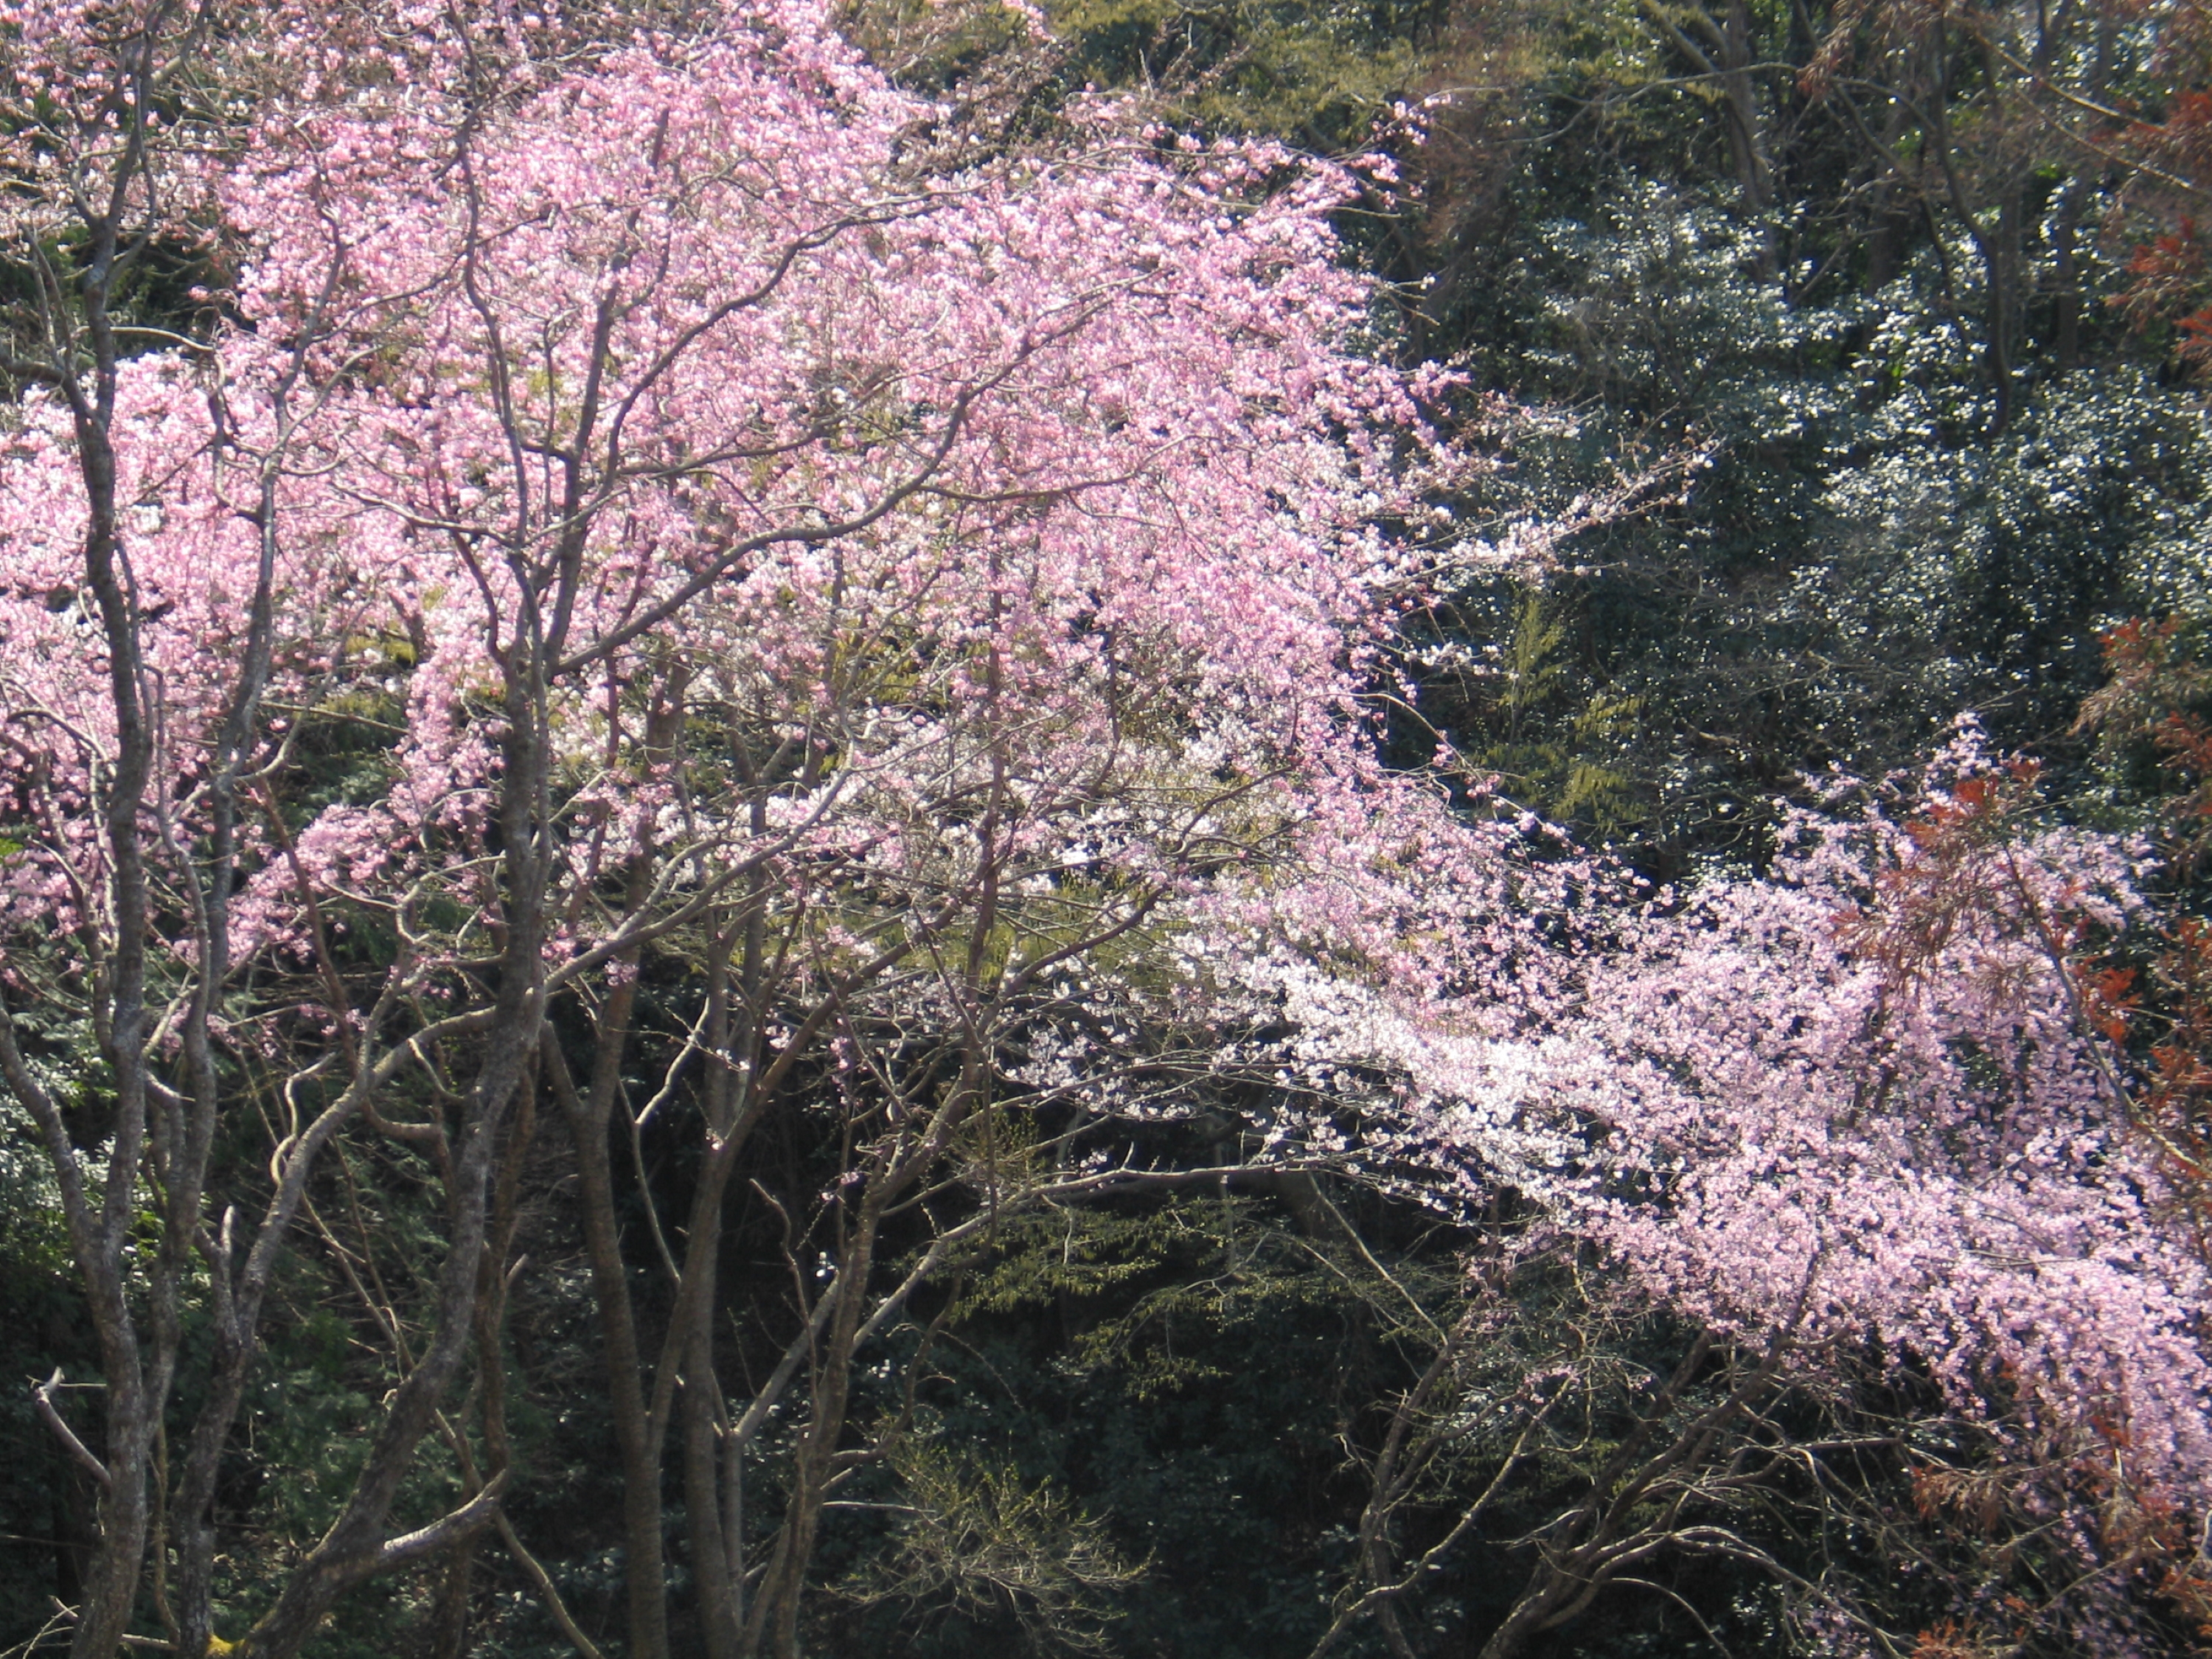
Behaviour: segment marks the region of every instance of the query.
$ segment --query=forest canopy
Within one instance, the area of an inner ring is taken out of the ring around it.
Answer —
[[[1491,0],[1395,4],[578,0],[574,4],[18,0],[0,15],[0,1654],[742,1659],[870,1653],[1180,1656],[2184,1655],[2212,1640],[2212,939],[2202,865],[2212,791],[2207,670],[2206,31],[2189,9]]]

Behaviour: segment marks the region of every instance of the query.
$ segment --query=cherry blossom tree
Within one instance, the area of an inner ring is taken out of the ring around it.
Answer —
[[[804,0],[645,21],[393,5],[255,11],[143,1],[0,10],[12,306],[0,495],[0,1077],[39,1129],[101,1355],[100,1431],[82,1434],[47,1386],[42,1414],[101,1491],[101,1543],[72,1639],[105,1659],[147,1604],[178,1651],[295,1655],[349,1587],[411,1563],[441,1561],[464,1605],[471,1552],[495,1534],[580,1653],[598,1652],[500,1505],[514,1474],[504,1339],[525,1157],[565,1134],[619,1468],[629,1654],[672,1649],[667,1499],[681,1491],[688,1623],[712,1659],[794,1655],[823,1516],[858,1469],[913,1463],[914,1406],[859,1401],[869,1348],[1011,1211],[1329,1162],[1449,1206],[1508,1189],[1705,1333],[1623,1462],[1547,1533],[1501,1657],[1660,1551],[1721,1545],[1696,1517],[1759,1405],[1791,1376],[1872,1352],[1924,1370],[2098,1571],[2054,1618],[2092,1621],[2131,1573],[2116,1514],[2204,1512],[2203,1256],[2176,1225],[2171,1171],[2130,1135],[2130,1073],[2078,954],[2134,913],[2135,854],[2085,834],[2019,830],[2018,780],[1961,749],[1916,813],[1803,820],[1775,874],[1645,905],[1540,824],[1454,807],[1455,762],[1394,775],[1376,757],[1394,606],[1434,572],[1422,501],[1445,457],[1425,414],[1449,382],[1363,351],[1375,295],[1335,257],[1346,176],[1275,148],[1175,138],[1079,104],[1052,148],[1011,149],[888,83]],[[218,1634],[216,1493],[278,1271],[303,1217],[385,1346],[389,1386],[335,1518],[234,1644]],[[404,1306],[312,1202],[347,1146],[377,1146],[422,1173],[437,1260]],[[1449,1413],[1405,1401],[1340,1628],[1394,1600],[1387,1520]],[[731,1214],[772,1212],[793,1287],[781,1325],[732,1334],[722,1289]],[[1227,1122],[1211,1164],[1136,1159],[1118,1127],[1176,1114]],[[176,254],[204,273],[187,319],[127,312],[137,274]],[[770,1136],[807,1138],[830,1179],[779,1191],[755,1154]],[[681,1137],[690,1172],[675,1209],[641,1173],[647,1136]],[[747,1515],[747,1472],[783,1423],[778,1524]],[[1490,1340],[1474,1316],[1439,1340],[1435,1394]]]
[[[2212,1467],[2202,1318],[2208,1285],[2183,1173],[2138,1129],[2141,1094],[2089,959],[2123,936],[2141,908],[2142,849],[2038,820],[2033,765],[1991,762],[1970,725],[1903,807],[1796,816],[1773,874],[1651,904],[1589,976],[1584,1016],[1556,1042],[1552,1099],[1591,1127],[1585,1164],[1563,1174],[1560,1202],[1638,1283],[1724,1338],[1843,1376],[1871,1362],[1924,1376],[1995,1451],[1995,1486],[2074,1553],[2081,1577],[2026,1616],[2077,1651],[2127,1650],[2128,1606],[2177,1568],[2154,1534],[2206,1510]],[[1540,1572],[1523,1605],[1536,1615],[1576,1592],[1589,1572]],[[1929,1492],[1960,1473],[1930,1463],[1912,1472]]]
[[[1838,780],[1821,805],[1795,808],[1769,873],[1711,879],[1692,892],[1581,889],[1565,897],[1547,966],[1486,1029],[1453,1025],[1449,995],[1412,1011],[1286,960],[1284,1003],[1311,1039],[1395,1068],[1402,1111],[1488,1190],[1516,1197],[1480,1227],[1457,1313],[1415,1312],[1428,1362],[1358,1456],[1368,1493],[1352,1565],[1316,1656],[1371,1619],[1395,1653],[1415,1654],[1416,1609],[1450,1561],[1510,1510],[1544,1461],[1604,1449],[1515,1542],[1528,1577],[1480,1651],[1504,1659],[1623,1589],[1668,1593],[1653,1571],[1671,1559],[1728,1559],[1782,1584],[1806,1651],[1965,1653],[1986,1642],[2056,1652],[2144,1652],[2160,1620],[2203,1616],[2202,1519],[2212,1508],[2201,1168],[2190,1155],[2186,1031],[2133,1054],[2127,953],[2157,949],[2147,848],[2055,823],[2032,763],[1991,759],[1971,720],[1919,781],[1877,791]],[[1801,1515],[1813,1535],[1875,1540],[1878,1572],[1917,1571],[1912,1603],[1939,1622],[1916,1632],[1848,1553],[1781,1545]],[[1899,1496],[1933,1528],[1979,1540],[1962,1562],[1906,1535]],[[1648,1334],[1654,1316],[1678,1322],[1671,1346]]]
[[[790,1653],[823,1504],[895,1431],[848,1421],[855,1354],[986,1219],[1015,1206],[1224,1174],[1102,1163],[1091,1126],[1279,1075],[1277,966],[1322,954],[1401,1022],[1503,973],[1498,831],[1455,822],[1439,793],[1382,775],[1360,699],[1404,555],[1375,526],[1417,519],[1433,375],[1401,375],[1353,351],[1370,291],[1337,264],[1328,218],[1346,183],[1282,151],[1123,132],[1103,112],[1058,153],[975,157],[934,108],[890,88],[805,4],[728,11],[684,33],[576,34],[536,14],[366,9],[243,16],[154,4],[9,12],[13,244],[37,281],[15,323],[1,532],[8,880],[0,1066],[44,1138],[103,1353],[98,1446],[40,1401],[102,1491],[101,1549],[73,1639],[81,1654],[116,1651],[143,1588],[179,1651],[216,1650],[215,1480],[256,1354],[269,1285],[331,1147],[365,1134],[417,1157],[441,1196],[442,1259],[422,1306],[356,1283],[391,1349],[392,1388],[339,1513],[238,1647],[295,1654],[349,1585],[427,1557],[459,1560],[494,1526],[581,1651],[594,1650],[498,1507],[509,1474],[501,1334],[520,1167],[544,1104],[570,1132],[624,1488],[630,1652],[667,1650],[664,1480],[678,1474],[707,1651]],[[718,1239],[752,1136],[780,1115],[831,1138],[842,1176],[784,1221],[795,1287],[784,1360],[743,1397],[718,1372]],[[679,1114],[699,1138],[684,1223],[649,1216],[668,1294],[641,1307],[620,1235],[614,1146]],[[221,278],[191,337],[120,322],[122,283],[172,245],[199,245]],[[804,1403],[787,1513],[766,1560],[747,1559],[746,1451],[793,1388]],[[1314,1040],[1250,1139],[1279,1159],[1300,1144],[1299,1102],[1357,1088]],[[37,1038],[55,1009],[90,1023],[113,1122],[91,1134],[61,1056]],[[190,1313],[217,1332],[181,1457],[166,1455]],[[420,1526],[398,1520],[434,1445],[459,1498]],[[272,1126],[265,1182],[216,1154],[258,1121]]]

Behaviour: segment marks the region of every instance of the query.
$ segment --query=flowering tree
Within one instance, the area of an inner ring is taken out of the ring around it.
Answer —
[[[2129,975],[2112,958],[2142,948],[2144,848],[2048,822],[2032,763],[1992,762],[1971,722],[1913,792],[1795,813],[1770,873],[1571,908],[1549,975],[1517,1002],[1519,1031],[1452,1034],[1431,1012],[1408,1029],[1370,1024],[1365,1052],[1389,1055],[1417,1091],[1410,1109],[1491,1183],[1517,1189],[1524,1207],[1477,1231],[1462,1298],[1451,1309],[1413,1310],[1418,1381],[1389,1401],[1359,1457],[1368,1491],[1352,1567],[1316,1656],[1369,1618],[1401,1654],[1452,1561],[1517,1510],[1525,1580],[1480,1650],[1504,1659],[1623,1589],[1670,1593],[1654,1569],[1689,1556],[1736,1561],[1782,1583],[1808,1652],[2147,1651],[2167,1616],[2201,1620],[2205,1568],[2197,1530],[2212,1502],[2202,1186],[2187,1087],[2200,1071],[2186,1029],[2133,1059]],[[1547,1460],[1582,1461],[1576,1480],[1533,1512],[1521,1509]],[[1291,999],[1310,1031],[1328,1024],[1317,999]]]
[[[2130,1596],[2172,1564],[2155,1538],[2161,1519],[2204,1513],[2212,1467],[2201,1316],[2208,1287],[2190,1197],[2170,1160],[2143,1135],[2102,976],[2082,967],[2092,943],[2119,935],[2136,910],[2139,856],[2100,836],[2034,823],[2033,766],[1990,763],[1970,731],[1937,764],[1909,814],[1799,818],[1771,878],[1716,885],[1632,922],[1614,959],[1591,975],[1586,1015],[1559,1051],[1554,1097],[1597,1131],[1564,1203],[1639,1282],[1725,1338],[1790,1356],[1796,1374],[1846,1374],[1870,1352],[1926,1378],[1995,1450],[1989,1485],[2072,1553],[2081,1577],[2014,1612],[2076,1650],[2126,1650]],[[1522,1605],[1537,1618],[1610,1565],[1602,1550],[1569,1572],[1540,1571]],[[1923,1454],[1911,1471],[1927,1502],[1940,1505],[1968,1475]]]
[[[1969,763],[1918,823],[1817,832],[1778,877],[1626,921],[1540,826],[1469,823],[1428,779],[1384,774],[1362,703],[1415,557],[1376,526],[1418,521],[1436,375],[1392,372],[1355,351],[1372,295],[1334,260],[1343,177],[1273,149],[1130,134],[1090,111],[1051,154],[994,150],[869,69],[802,0],[718,14],[683,31],[379,7],[240,15],[151,1],[7,11],[6,204],[24,297],[9,313],[0,580],[0,1073],[39,1131],[102,1357],[100,1431],[81,1435],[48,1388],[43,1414],[101,1491],[100,1546],[72,1638],[87,1656],[117,1651],[143,1595],[179,1651],[294,1655],[351,1585],[434,1558],[463,1589],[477,1537],[494,1528],[580,1652],[597,1652],[500,1507],[513,1472],[504,1335],[525,1155],[556,1119],[578,1204],[617,1461],[630,1654],[671,1650],[665,1498],[681,1489],[690,1623],[708,1655],[792,1654],[823,1516],[856,1469],[913,1468],[914,1404],[854,1403],[864,1350],[1011,1211],[1327,1154],[1422,1170],[1436,1203],[1515,1185],[1711,1332],[1614,1482],[1559,1519],[1499,1656],[1686,1532],[1644,1525],[1655,1488],[1701,1503],[1716,1449],[1784,1370],[1872,1340],[1912,1358],[2063,1492],[2093,1453],[2138,1504],[2202,1504],[2201,1259],[2168,1237],[2160,1172],[2124,1139],[2124,1081],[2068,966],[2080,927],[2125,918],[2127,860],[2092,839],[1984,834],[1995,780]],[[307,1215],[384,1346],[388,1392],[331,1522],[235,1644],[219,1637],[216,1494],[289,1237]],[[419,1294],[385,1287],[367,1226],[341,1240],[313,1204],[349,1144],[410,1160],[435,1249]],[[778,1321],[727,1328],[728,1217],[772,1212],[793,1287]],[[1206,1168],[1132,1162],[1111,1124],[1206,1111],[1232,1123]],[[125,319],[134,273],[185,249],[210,273],[189,333]],[[1346,1620],[1390,1607],[1390,1485],[1437,1443],[1409,1425],[1378,1488]],[[745,1477],[779,1412],[788,1419],[778,1524],[757,1548]],[[807,1139],[827,1181],[779,1189],[755,1153],[770,1137]],[[1440,1346],[1439,1391],[1488,1338],[1472,1317]],[[647,1136],[682,1139],[684,1182],[645,1179]],[[1708,1354],[1749,1354],[1714,1395]]]
[[[258,1349],[263,1300],[329,1148],[362,1135],[404,1149],[438,1192],[442,1257],[420,1306],[361,1284],[393,1384],[337,1517],[240,1646],[294,1654],[350,1584],[501,1534],[580,1650],[592,1650],[497,1508],[508,1465],[501,1333],[520,1164],[545,1102],[569,1129],[623,1484],[631,1653],[666,1650],[663,1478],[680,1468],[698,1624],[709,1653],[790,1652],[822,1505],[898,1424],[854,1442],[848,1409],[855,1352],[987,1218],[1014,1206],[1194,1176],[1097,1164],[1085,1134],[1101,1115],[1236,1091],[1281,993],[1255,964],[1312,958],[1408,1009],[1497,974],[1494,837],[1376,771],[1358,702],[1380,590],[1403,573],[1375,521],[1413,512],[1423,386],[1351,354],[1368,291],[1332,261],[1338,177],[1268,149],[1091,135],[1052,157],[963,158],[936,110],[891,90],[802,4],[727,14],[696,33],[599,40],[520,14],[295,13],[252,19],[149,4],[16,10],[8,123],[15,244],[37,281],[16,318],[1,525],[8,889],[0,1067],[42,1135],[101,1347],[105,1407],[98,1449],[40,1400],[102,1492],[101,1546],[73,1638],[81,1654],[114,1652],[144,1584],[179,1651],[216,1649],[216,1477]],[[722,1218],[757,1129],[794,1116],[838,1147],[832,1185],[781,1207],[795,1287],[784,1358],[744,1397],[725,1390],[715,1325]],[[679,1115],[698,1137],[684,1224],[647,1212],[667,1294],[641,1306],[622,1233],[613,1146]],[[228,276],[197,337],[124,325],[118,296],[152,250],[196,238]],[[794,1385],[805,1403],[783,1523],[768,1559],[746,1559],[745,1452]],[[48,1030],[58,1009],[90,1024],[113,1121],[92,1133]],[[181,1457],[162,1456],[191,1316],[216,1332]],[[427,1444],[442,1444],[459,1500],[417,1526],[399,1522]],[[263,1181],[218,1153],[259,1121],[275,1133]],[[1315,1050],[1299,1062],[1315,1094],[1353,1087]],[[1437,945],[1411,968],[1399,939],[1424,909]],[[1273,1146],[1293,1145],[1296,1090],[1275,1091]]]

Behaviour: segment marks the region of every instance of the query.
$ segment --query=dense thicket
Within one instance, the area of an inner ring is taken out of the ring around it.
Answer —
[[[1892,6],[1498,3],[1445,9],[1069,9],[1074,78],[1099,73],[1157,84],[1186,118],[1242,121],[1317,143],[1365,144],[1372,118],[1407,184],[1371,192],[1356,234],[1397,283],[1401,349],[1465,362],[1480,385],[1551,413],[1511,439],[1512,467],[1468,504],[1476,516],[1537,506],[1554,515],[1681,458],[1696,463],[1679,489],[1652,489],[1652,511],[1607,522],[1562,549],[1553,578],[1476,586],[1437,615],[1425,715],[1505,775],[1510,792],[1674,872],[1700,851],[1757,858],[1770,798],[1833,762],[1868,775],[1914,763],[1963,708],[1978,710],[2001,742],[2061,751],[2082,699],[2101,682],[2098,630],[2124,617],[2202,606],[2205,456],[2198,397],[2173,353],[2191,333],[2198,46],[2189,23],[2089,6],[1983,7],[1954,15]]]
[[[0,1648],[332,1655],[1461,1655],[2185,1653],[2212,1613],[2203,1328],[2211,944],[2187,919],[2200,866],[2208,439],[2195,382],[2198,43],[2180,22],[2110,9],[1571,3],[902,7],[750,9],[61,6],[0,9],[7,209],[0,864],[0,1367],[28,1381],[0,1412]]]

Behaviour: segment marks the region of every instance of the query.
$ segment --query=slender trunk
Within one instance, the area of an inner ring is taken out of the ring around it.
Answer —
[[[109,859],[114,940],[106,974],[106,1019],[95,1018],[118,1096],[112,1146],[99,1222],[82,1231],[77,1250],[106,1380],[105,1461],[108,1478],[100,1504],[100,1540],[71,1648],[76,1659],[106,1659],[118,1648],[136,1605],[150,1521],[148,1485],[173,1342],[173,1285],[153,1285],[151,1364],[126,1301],[125,1251],[141,1200],[142,1159],[157,1136],[149,1133],[146,990],[149,896],[142,833],[155,744],[142,698],[144,677],[136,602],[123,561],[116,515],[117,459],[111,439],[118,356],[106,308],[119,258],[118,222],[112,213],[92,224],[90,255],[79,286],[94,366],[89,394],[73,376],[68,384],[88,513],[84,561],[109,659],[109,696],[115,725],[114,762],[101,811]],[[173,1228],[157,1258],[156,1273],[173,1265]],[[55,1154],[75,1159],[64,1139]]]
[[[2078,247],[2080,226],[2097,173],[2094,166],[2084,161],[2069,175],[2052,214],[2051,234],[2056,278],[2052,324],[2053,373],[2061,378],[2080,364],[2080,332],[2083,307]],[[2095,41],[2085,92],[2088,101],[2100,104],[2105,100],[2118,21],[2108,13],[2100,13],[2097,22]]]
[[[793,1460],[791,1497],[786,1507],[783,1530],[767,1570],[745,1632],[744,1659],[765,1653],[771,1659],[800,1659],[798,1626],[807,1570],[812,1558],[849,1400],[852,1363],[865,1309],[882,1200],[873,1189],[862,1199],[862,1212],[839,1264],[836,1291],[840,1299],[815,1359],[810,1416]]]
[[[1996,221],[1991,252],[1993,300],[1990,325],[1993,336],[2001,321],[2005,331],[2003,351],[2007,364],[2016,362],[2021,347],[2025,295],[2027,161],[2020,152],[2018,137],[1998,134],[1995,153],[1985,157],[1984,165],[1992,181],[1988,187],[1995,200]],[[1992,44],[1984,40],[1984,73],[1987,84],[1993,88],[2002,84],[2006,68]],[[1993,295],[2001,287],[2002,296]]]
[[[737,1659],[739,1631],[724,1524],[719,1465],[720,1449],[719,1384],[711,1358],[710,1331],[702,1321],[686,1364],[682,1402],[684,1477],[690,1555],[697,1595],[697,1613],[706,1659]]]
[[[1949,118],[1951,92],[1949,34],[1939,17],[1934,27],[1930,41],[1934,85],[1928,100],[1929,145],[1935,151],[1951,205],[1974,247],[1984,276],[1985,361],[1991,387],[1991,410],[1984,436],[1995,440],[2009,428],[2014,411],[2014,374],[2012,350],[2015,309],[2012,275],[2003,251],[2003,210],[2001,205],[1999,234],[1994,236],[1984,227],[1959,169]]]
[[[618,959],[627,972],[617,979],[596,1021],[592,1071],[585,1093],[576,1091],[550,1025],[539,1038],[544,1069],[569,1127],[583,1200],[583,1220],[623,1486],[623,1558],[629,1653],[632,1659],[664,1659],[669,1650],[660,1455],[651,1428],[635,1309],[623,1253],[609,1142],[635,1007],[638,951],[633,949]],[[657,690],[644,736],[647,754],[665,755],[681,728],[687,672],[679,662]],[[651,890],[653,850],[650,844],[640,846],[629,858],[623,915],[635,916]]]
[[[1767,122],[1753,67],[1757,60],[1756,27],[1747,0],[1729,0],[1724,15],[1717,21],[1699,4],[1678,13],[1654,0],[1644,0],[1644,11],[1702,76],[1717,84],[1720,90],[1732,161],[1747,209],[1762,217],[1773,202],[1773,185]],[[1772,276],[1779,258],[1771,225],[1762,231],[1761,275]]]
[[[441,1573],[423,1652],[424,1659],[466,1659],[470,1595],[478,1545],[477,1536],[472,1535],[462,1540],[447,1559]]]
[[[1759,105],[1758,87],[1751,67],[1756,60],[1755,27],[1747,0],[1729,0],[1723,26],[1723,83],[1729,107],[1731,148],[1738,178],[1747,205],[1755,213],[1764,213],[1773,203],[1773,185],[1765,116]]]
[[[250,1370],[258,1350],[259,1311],[274,1250],[288,1231],[310,1166],[350,1108],[319,1118],[283,1156],[285,1169],[242,1273],[234,1276],[228,1215],[207,1267],[213,1308],[211,1371],[205,1400],[191,1426],[182,1474],[169,1507],[168,1525],[176,1549],[173,1638],[185,1655],[203,1654],[211,1638],[216,1548],[213,1509],[222,1456],[234,1426]],[[272,451],[260,468],[258,556],[243,665],[217,742],[210,792],[213,817],[208,873],[201,905],[202,962],[184,1042],[195,1093],[187,1157],[193,1179],[171,1193],[174,1219],[196,1231],[219,1112],[220,1088],[210,1037],[210,1023],[230,968],[228,913],[235,885],[240,775],[254,749],[258,714],[272,664],[278,515],[276,452]],[[180,1266],[189,1253],[190,1241],[180,1237],[175,1252]],[[350,1042],[356,1078],[360,1075],[359,1042]],[[277,398],[281,426],[285,400]]]
[[[507,1273],[518,1222],[521,1174],[536,1128],[536,1061],[534,1058],[519,1090],[517,1119],[505,1146],[495,1199],[491,1237],[479,1267],[477,1341],[483,1468],[476,1466],[463,1431],[454,1431],[453,1437],[468,1498],[475,1498],[510,1465],[511,1454],[506,1413],[504,1332]],[[443,1565],[424,1651],[426,1659],[465,1659],[468,1652],[472,1580],[482,1540],[481,1533],[471,1531],[460,1539]]]
[[[2063,378],[2079,366],[2081,303],[2077,238],[2087,190],[2086,176],[2078,171],[2067,181],[2053,214],[2051,234],[2054,259],[2055,291],[2053,295],[2051,326],[2051,367],[2054,378]]]
[[[745,1443],[732,1428],[726,1425],[722,1439],[724,1516],[723,1529],[727,1572],[731,1588],[731,1623],[742,1638],[746,1613],[744,1595],[746,1577],[744,1535],[744,1466]]]
[[[689,1547],[708,1659],[730,1659],[738,1649],[734,1595],[728,1577],[717,1466],[721,1412],[710,1335],[717,1294],[724,1197],[746,1125],[722,1120],[728,1127],[713,1137],[714,1150],[695,1192],[689,1218],[680,1289],[661,1359],[674,1389],[656,1381],[655,1402],[649,1420],[650,1443],[657,1463],[672,1405],[680,1422]]]
[[[683,1457],[689,1543],[706,1659],[736,1659],[741,1632],[720,1491],[720,1455],[726,1413],[713,1356],[722,1217],[720,1193],[703,1184],[692,1217],[684,1273],[686,1296],[678,1311],[689,1325],[682,1374]],[[747,903],[736,928],[718,933],[708,965],[706,1038],[708,1052],[720,1059],[706,1079],[702,1105],[712,1144],[728,1146],[748,1103],[741,1079],[750,1079],[757,1060],[749,1036],[757,1026],[763,886],[757,878],[748,884]],[[738,933],[744,941],[733,988],[730,957]],[[766,826],[757,793],[752,816],[757,834]]]
[[[625,1581],[629,1653],[636,1659],[664,1659],[668,1651],[659,1468],[649,1443],[642,1359],[616,1212],[609,1137],[615,1088],[593,1086],[587,1097],[570,1086],[550,1029],[542,1038],[548,1049],[547,1067],[570,1128],[581,1192],[585,1239],[604,1353],[617,1452],[622,1469]],[[608,1012],[610,1023],[626,1016],[629,991],[625,986],[617,994],[623,1007]],[[603,1064],[601,1073],[618,1083],[618,1073]],[[612,1033],[603,1028],[603,1046]]]

